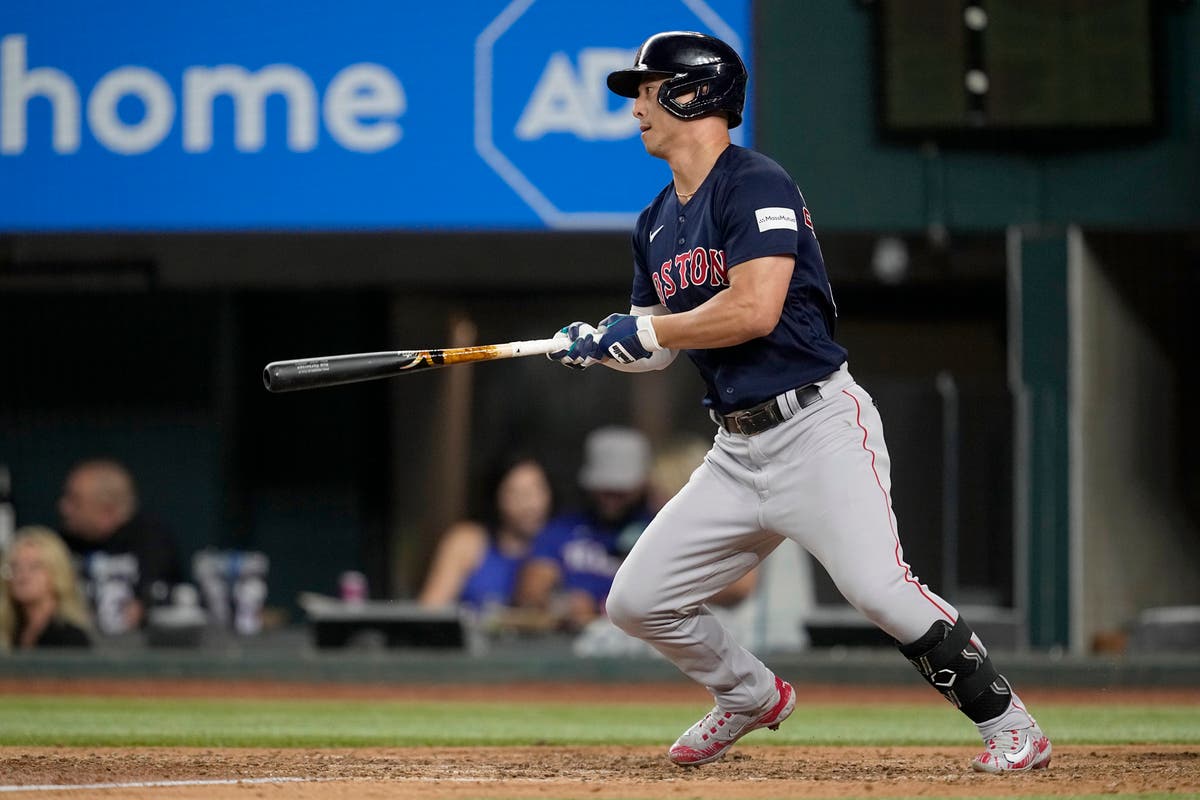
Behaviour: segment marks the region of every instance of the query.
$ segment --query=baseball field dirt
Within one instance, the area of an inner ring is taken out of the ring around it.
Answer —
[[[401,741],[388,748],[36,747],[0,747],[0,789],[13,798],[263,798],[338,800],[345,798],[499,799],[552,798],[863,798],[938,797],[969,798],[1163,794],[1200,797],[1200,744],[1057,745],[1051,768],[1028,774],[993,776],[971,773],[967,763],[977,748],[971,745],[935,747],[771,746],[767,743],[738,747],[723,761],[697,769],[684,770],[667,763],[662,747],[628,746],[408,747]],[[610,685],[520,684],[508,686],[365,686],[186,681],[164,682],[0,680],[0,695],[162,696],[235,698],[292,697],[399,700],[519,698],[554,699],[566,703],[629,701],[638,698],[703,702],[704,694],[687,685]],[[1038,690],[1039,701],[1200,706],[1200,690],[1072,691]],[[855,703],[912,702],[929,696],[919,688],[882,688],[798,686],[799,703],[844,699]]]

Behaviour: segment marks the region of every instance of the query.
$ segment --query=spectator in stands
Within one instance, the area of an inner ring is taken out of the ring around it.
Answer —
[[[148,607],[167,601],[171,587],[182,580],[178,552],[173,536],[162,523],[140,511],[136,485],[130,473],[122,464],[110,459],[89,459],[76,464],[68,473],[59,502],[63,537],[69,547],[82,561],[82,574],[89,583],[89,590],[101,633],[119,633],[143,625]]]
[[[91,624],[85,601],[70,559],[69,551],[59,535],[49,528],[28,525],[17,530],[12,544],[0,566],[0,651],[46,647],[88,647],[91,643],[89,635]]]
[[[626,427],[604,427],[591,432],[585,440],[585,458],[577,481],[588,497],[585,510],[553,518],[534,542],[532,555],[519,576],[517,595],[518,605],[549,612],[565,629],[577,631],[604,613],[604,604],[617,568],[653,516],[647,504],[647,482],[650,464],[650,445],[642,434]]]
[[[537,459],[529,456],[518,456],[505,464],[491,483],[491,508],[483,521],[465,520],[455,523],[442,536],[418,600],[425,607],[438,607],[459,604],[481,611],[491,606],[512,606],[517,574],[529,554],[532,541],[546,523],[551,512],[553,495],[545,469]]]

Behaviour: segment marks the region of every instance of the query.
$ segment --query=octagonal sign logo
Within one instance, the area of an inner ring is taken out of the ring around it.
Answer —
[[[480,156],[550,229],[629,229],[638,213],[671,178],[665,163],[647,155],[641,144],[637,122],[632,115],[633,101],[610,93],[605,82],[609,72],[632,65],[637,45],[649,35],[663,30],[694,30],[714,35],[729,43],[750,63],[745,45],[749,23],[748,0],[682,0],[647,3],[643,0],[611,0],[603,4],[581,4],[572,0],[513,0],[481,33],[475,43],[475,147]],[[746,144],[752,138],[750,114],[731,134],[735,143]]]

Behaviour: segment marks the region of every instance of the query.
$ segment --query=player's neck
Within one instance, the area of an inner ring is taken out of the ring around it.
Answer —
[[[707,137],[696,142],[695,146],[672,156],[668,162],[672,172],[676,194],[684,204],[696,193],[722,153],[730,144],[730,140],[726,132],[724,136]]]

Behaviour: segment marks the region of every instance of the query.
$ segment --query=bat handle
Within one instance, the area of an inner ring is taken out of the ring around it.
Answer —
[[[516,357],[532,355],[547,354],[564,347],[564,340],[557,338],[535,340],[516,341],[509,344],[512,356]]]

